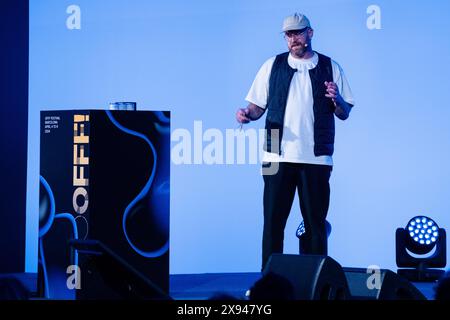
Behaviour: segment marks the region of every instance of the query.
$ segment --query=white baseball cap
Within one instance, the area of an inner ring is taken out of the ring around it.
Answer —
[[[284,19],[282,31],[284,32],[292,30],[299,30],[303,29],[307,27],[311,28],[309,19],[304,15],[299,13],[295,13],[294,15],[289,16]]]

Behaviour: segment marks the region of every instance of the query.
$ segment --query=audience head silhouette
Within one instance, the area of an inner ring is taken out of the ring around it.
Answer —
[[[5,277],[0,279],[0,300],[29,300],[29,292],[20,281],[13,277]]]
[[[249,299],[254,301],[257,300],[294,300],[294,288],[290,281],[284,277],[278,274],[271,272],[265,274],[257,281],[254,284],[250,289],[250,294]]]

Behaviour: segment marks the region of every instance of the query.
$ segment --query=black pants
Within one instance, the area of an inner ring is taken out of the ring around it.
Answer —
[[[329,180],[332,170],[332,166],[281,162],[278,169],[277,173],[273,175],[263,175],[264,181],[264,219],[262,269],[272,253],[283,253],[284,230],[292,205],[296,189],[298,191],[301,213],[303,217],[306,232],[302,237],[301,246],[300,251],[305,254],[310,254],[327,255],[327,237],[325,221],[328,210],[330,193]],[[264,163],[263,166],[273,165],[271,163]],[[292,230],[293,235],[296,230]]]

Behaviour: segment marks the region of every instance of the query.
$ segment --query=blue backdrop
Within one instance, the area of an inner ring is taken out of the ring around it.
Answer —
[[[332,57],[343,67],[357,103],[348,121],[337,123],[337,140],[331,184],[331,203],[328,218],[334,228],[329,241],[329,254],[344,266],[365,267],[375,264],[383,268],[395,269],[395,228],[405,226],[411,217],[422,213],[431,217],[442,227],[450,228],[450,167],[445,160],[450,158],[450,109],[446,104],[449,87],[450,25],[450,2],[445,0],[423,1],[378,0],[294,1],[229,0],[225,1],[70,0],[30,0],[29,154],[28,159],[27,246],[26,269],[31,272],[37,269],[39,138],[39,111],[57,109],[106,109],[111,101],[136,101],[139,110],[172,110],[172,129],[185,128],[193,134],[194,121],[201,120],[203,128],[233,129],[237,127],[234,116],[237,108],[247,105],[244,99],[258,69],[267,58],[287,49],[280,30],[283,17],[297,11],[305,13],[310,19],[314,29],[313,48]],[[171,244],[170,273],[236,272],[258,271],[261,263],[262,201],[263,182],[258,164],[210,165],[178,165],[171,163]],[[298,251],[295,231],[301,218],[297,199],[286,228],[285,252],[294,253]],[[380,8],[379,28],[370,29],[373,16],[370,5]],[[264,128],[263,119],[246,128]]]

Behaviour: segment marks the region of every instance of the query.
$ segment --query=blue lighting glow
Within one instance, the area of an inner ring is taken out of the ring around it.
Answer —
[[[260,143],[263,139],[246,136],[242,147],[221,142],[227,128],[236,129],[235,109],[246,106],[245,97],[259,69],[266,60],[286,50],[286,42],[279,34],[280,25],[285,16],[297,11],[305,12],[316,32],[312,40],[314,49],[336,60],[343,69],[354,96],[356,105],[347,121],[336,121],[336,165],[330,180],[332,198],[328,214],[330,221],[336,228],[329,241],[329,250],[343,266],[366,266],[373,262],[388,269],[397,268],[391,252],[393,233],[398,226],[404,228],[411,217],[431,215],[439,225],[449,226],[446,199],[450,186],[450,167],[436,164],[436,159],[450,158],[450,127],[450,110],[442,101],[449,86],[450,63],[445,63],[445,56],[450,56],[450,1],[325,1],[181,1],[109,0],[79,1],[30,0],[28,144],[27,241],[27,272],[37,273],[39,188],[40,110],[107,108],[110,101],[137,101],[139,110],[171,110],[173,119],[171,131],[184,133],[178,141],[171,140],[171,152],[178,146],[193,144],[182,149],[193,155],[185,157],[192,162],[178,165],[170,161],[170,274],[194,274],[222,272],[255,271],[261,268],[261,242],[263,219],[263,182],[259,166],[248,160],[254,141]],[[296,229],[301,215],[298,205],[293,205],[285,236],[284,249],[288,252],[298,252],[298,237],[287,235]],[[427,39],[416,43],[437,54],[416,69],[417,57],[405,43],[414,43],[418,39]],[[206,164],[203,158],[211,150],[231,156],[232,164]],[[258,121],[250,123],[241,133],[252,133],[263,127],[267,112]],[[264,43],[261,49],[246,53],[250,36],[255,43]],[[65,11],[71,3],[80,7],[80,18]],[[372,121],[374,111],[390,115],[386,121]],[[414,21],[421,16],[426,18],[426,28],[417,28]],[[363,231],[363,237],[348,241],[353,230]],[[369,28],[365,21],[380,22],[379,30]],[[194,135],[194,123],[202,120],[203,129]],[[345,200],[350,192],[357,200],[350,207]],[[67,22],[79,21],[79,29],[68,29]],[[376,222],[373,228],[363,229],[371,218]],[[240,164],[238,155],[240,147],[246,151]],[[125,190],[133,201],[143,186],[135,193]],[[136,138],[135,142],[149,148],[144,140]],[[366,185],[369,180],[371,191],[356,186]],[[377,10],[368,13],[371,4],[376,4]],[[241,141],[237,136],[230,136],[232,142]],[[179,47],[183,47],[183,60],[179,56]],[[408,207],[418,211],[409,216]],[[219,72],[211,70],[219,62]],[[121,229],[117,237],[126,237]],[[336,31],[346,36],[336,38]],[[174,34],[178,34],[174,51]],[[424,115],[424,104],[430,106]],[[125,214],[123,209],[112,214]],[[226,147],[234,149],[229,154]]]
[[[437,240],[439,235],[438,228],[436,224],[432,219],[426,217],[420,216],[422,217],[415,217],[410,220],[406,228],[410,236],[413,240],[421,245],[433,245]]]

